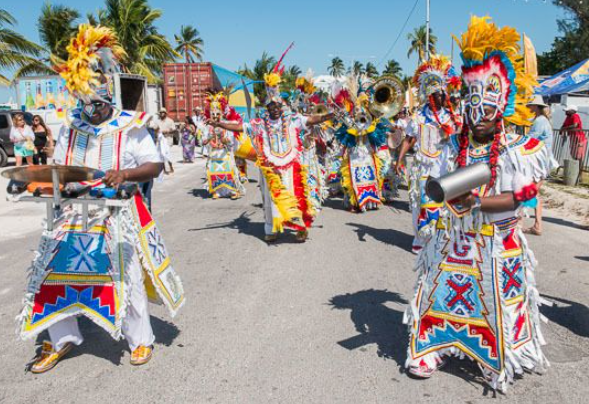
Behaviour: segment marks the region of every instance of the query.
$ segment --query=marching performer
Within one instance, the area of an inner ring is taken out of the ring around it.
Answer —
[[[417,259],[418,280],[416,293],[406,319],[410,327],[410,344],[407,363],[408,371],[418,377],[430,377],[450,356],[467,357],[477,362],[488,382],[493,388],[503,390],[525,371],[542,371],[548,364],[541,348],[544,342],[540,328],[540,296],[534,281],[534,272],[537,264],[522,232],[518,227],[518,209],[534,204],[539,182],[549,174],[550,152],[540,140],[504,131],[506,124],[529,125],[530,112],[526,108],[537,82],[525,70],[519,44],[520,35],[511,27],[499,28],[487,18],[472,17],[468,29],[459,42],[462,52],[464,85],[470,90],[465,101],[465,116],[467,120],[461,133],[452,135],[441,152],[437,174],[444,175],[447,171],[476,164],[487,164],[491,173],[489,183],[456,200],[448,202],[434,232]]]
[[[229,197],[232,199],[239,199],[245,192],[245,188],[240,180],[240,173],[235,162],[234,151],[237,140],[234,134],[218,126],[208,125],[206,131],[203,141],[203,146],[208,146],[209,150],[207,165],[207,179],[209,192],[214,200],[220,197]],[[205,110],[205,116],[212,122],[224,122],[241,123],[241,117],[233,108],[228,105],[228,96],[222,92],[214,94],[208,94]]]
[[[47,329],[51,342],[44,342],[42,351],[30,368],[33,373],[42,373],[52,369],[63,356],[83,342],[76,316],[85,316],[104,329],[116,340],[124,337],[131,347],[131,365],[142,365],[151,359],[154,340],[148,307],[148,299],[165,303],[173,316],[184,302],[182,285],[171,264],[159,230],[140,195],[135,195],[121,207],[99,208],[81,215],[73,208],[61,209],[58,228],[44,231],[37,255],[30,268],[30,278],[25,297],[25,306],[19,318],[22,338],[31,339]],[[82,24],[67,48],[69,55],[68,61],[58,68],[69,89],[82,102],[82,108],[70,110],[57,140],[53,161],[61,165],[91,167],[107,173],[99,183],[83,184],[94,187],[117,187],[126,182],[145,182],[157,177],[164,167],[146,126],[147,114],[118,110],[113,105],[113,74],[118,70],[117,59],[125,55],[110,29]],[[86,231],[82,224],[87,213],[91,224]]]
[[[257,164],[261,171],[261,181],[260,185],[265,216],[265,241],[274,242],[286,227],[296,231],[297,240],[302,242],[306,240],[315,215],[315,211],[307,180],[308,168],[301,163],[302,149],[302,139],[312,126],[331,119],[332,114],[305,117],[299,114],[284,111],[279,91],[281,80],[281,62],[287,52],[285,52],[271,73],[265,75],[267,98],[265,103],[267,112],[263,117],[254,119],[242,125],[210,121],[212,126],[248,134],[258,155]]]
[[[413,253],[420,252],[424,242],[433,233],[436,221],[439,217],[441,205],[429,199],[425,193],[425,184],[429,176],[438,177],[437,167],[443,145],[449,136],[460,130],[461,126],[461,120],[459,115],[455,113],[447,93],[448,76],[451,66],[449,59],[440,55],[432,55],[429,61],[424,62],[418,69],[413,80],[418,89],[418,93],[422,105],[412,122],[405,128],[406,136],[402,143],[396,164],[396,171],[398,176],[402,175],[403,161],[407,152],[415,145],[416,149],[415,159],[409,173],[410,179],[410,187],[409,196],[413,219],[415,237],[413,241]]]
[[[386,149],[387,139],[391,126],[388,120],[390,116],[382,116],[381,112],[374,109],[384,104],[388,110],[390,103],[398,104],[399,98],[404,92],[399,81],[394,78],[384,78],[368,86],[365,92],[362,88],[363,84],[360,78],[351,75],[348,79],[346,88],[340,88],[338,84],[332,91],[335,104],[340,112],[339,120],[341,124],[335,132],[336,139],[343,146],[342,160],[340,170],[341,182],[344,193],[344,203],[351,211],[360,212],[376,209],[382,204],[382,191],[386,173],[386,165],[390,163],[390,155]],[[381,85],[385,89],[388,99],[381,101],[375,101],[375,94]]]

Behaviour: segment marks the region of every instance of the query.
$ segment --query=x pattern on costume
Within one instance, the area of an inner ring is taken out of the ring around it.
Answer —
[[[540,328],[539,297],[534,278],[534,271],[537,264],[522,232],[518,227],[518,209],[494,213],[482,213],[479,208],[464,211],[449,201],[442,211],[434,233],[418,257],[417,267],[419,274],[416,293],[408,313],[411,336],[407,365],[411,368],[421,363],[433,368],[442,355],[466,356],[478,362],[491,386],[502,390],[525,370],[540,370],[549,364],[540,349],[544,342]],[[526,104],[534,82],[523,70],[519,55],[519,35],[510,28],[499,29],[484,18],[473,17],[469,29],[462,37],[463,76],[470,92],[467,104],[470,121],[476,124],[483,116],[482,110],[472,111],[472,107],[478,108],[481,100],[497,109],[497,116],[509,122],[525,123],[528,112],[521,107]],[[526,204],[536,193],[528,191],[549,174],[549,152],[541,141],[523,136],[505,133],[503,123],[499,122],[493,143],[477,144],[467,131],[451,136],[444,146],[437,167],[441,175],[453,169],[453,161],[461,167],[477,163],[489,164],[492,174],[491,183],[473,191],[482,198],[511,192],[516,200]]]

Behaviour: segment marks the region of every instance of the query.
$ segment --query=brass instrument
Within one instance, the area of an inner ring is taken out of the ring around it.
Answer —
[[[311,115],[316,115],[323,116],[329,114],[330,112],[328,108],[325,104],[318,104],[314,106],[311,112]]]
[[[401,81],[396,77],[388,75],[387,76],[383,76],[377,80],[369,87],[367,92],[370,96],[368,108],[371,114],[376,118],[390,118],[397,114],[403,106],[405,101],[405,88]]]

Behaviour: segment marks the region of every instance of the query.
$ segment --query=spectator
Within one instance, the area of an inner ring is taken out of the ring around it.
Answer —
[[[196,134],[197,129],[193,122],[192,117],[186,116],[183,126],[181,130],[181,143],[183,151],[183,163],[194,163],[195,150]]]
[[[54,146],[54,141],[51,130],[45,123],[42,117],[38,115],[34,115],[33,119],[32,130],[35,136],[34,144],[37,151],[36,155],[34,157],[34,163],[46,165],[48,162],[48,157],[52,157]]]
[[[174,139],[174,135],[176,131],[176,124],[172,119],[168,117],[166,108],[162,108],[159,112],[157,117],[154,118],[152,122],[158,128],[158,132],[163,135],[167,143],[167,148],[160,144],[159,148],[163,153],[166,157],[165,161],[169,164],[169,171],[165,169],[166,173],[173,173],[174,170],[172,162],[169,157],[169,148],[173,145]]]
[[[35,136],[30,126],[25,123],[24,114],[18,113],[13,116],[13,125],[10,132],[10,139],[14,144],[14,151],[17,167],[22,165],[22,159],[25,158],[28,165],[33,165],[33,157],[35,150],[34,142]]]
[[[550,153],[551,164],[554,168],[555,166],[554,158],[552,156],[553,138],[554,138],[552,125],[549,118],[549,108],[547,104],[545,104],[542,97],[537,94],[532,102],[526,105],[535,116],[532,127],[527,135],[544,142]],[[537,205],[535,209],[535,220],[533,226],[524,230],[524,232],[530,234],[538,236],[542,234],[542,201],[539,195],[537,201]],[[541,188],[543,181],[538,182],[538,189]]]
[[[567,136],[569,137],[571,157],[576,160],[582,161],[585,155],[587,144],[587,139],[585,134],[583,131],[582,122],[578,113],[578,108],[574,105],[569,105],[566,110],[566,118],[560,131],[565,131]]]
[[[192,121],[196,128],[196,146],[200,146],[202,142],[202,133],[205,126],[206,118],[202,112],[202,108],[196,106],[193,110]]]

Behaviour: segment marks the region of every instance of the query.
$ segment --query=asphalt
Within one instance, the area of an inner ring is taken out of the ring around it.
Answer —
[[[547,212],[544,236],[529,240],[541,265],[536,276],[540,293],[556,305],[541,309],[548,322],[543,328],[548,345],[544,349],[552,365],[544,375],[527,374],[502,394],[486,389],[476,365],[467,360],[455,360],[428,381],[413,380],[403,372],[408,336],[402,317],[415,285],[414,256],[410,252],[412,233],[405,192],[399,202],[375,212],[352,214],[343,210],[339,199],[329,200],[320,214],[305,244],[298,244],[291,234],[275,245],[264,244],[260,193],[255,182],[249,183],[247,196],[237,201],[209,199],[203,189],[203,160],[194,165],[177,165],[176,173],[157,186],[154,196],[154,210],[175,267],[183,280],[188,302],[173,321],[161,306],[151,306],[152,324],[157,338],[153,360],[144,367],[131,367],[126,342],[116,342],[89,321],[80,321],[86,342],[71,353],[52,371],[41,376],[25,373],[25,366],[35,354],[35,342],[18,340],[14,318],[20,310],[26,278],[25,269],[33,256],[40,230],[17,231],[19,215],[0,210],[0,275],[4,278],[0,286],[0,403],[140,402],[149,403],[481,403],[494,398],[512,403],[585,403],[589,390],[589,236],[574,224]],[[39,212],[28,212],[22,226],[40,223]]]

